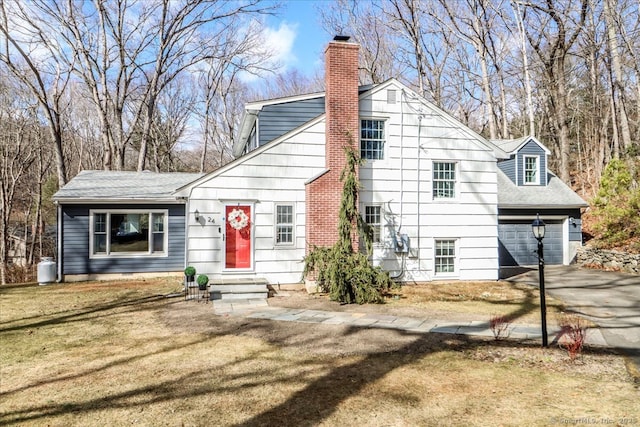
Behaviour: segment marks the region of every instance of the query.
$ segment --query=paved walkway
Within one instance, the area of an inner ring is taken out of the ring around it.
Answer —
[[[390,315],[378,313],[340,312],[276,307],[269,306],[267,300],[259,299],[257,300],[237,300],[225,301],[219,300],[213,301],[214,312],[218,315],[239,316],[248,318],[330,325],[347,325],[359,327],[393,329],[417,333],[439,333],[489,337],[494,336],[488,322],[482,321],[456,322],[434,319],[426,317],[418,318]],[[509,328],[508,338],[523,340],[541,340],[541,325],[511,324]],[[607,345],[599,329],[590,329],[587,334],[587,345],[603,346]],[[556,343],[559,338],[559,329],[548,325],[548,344]]]

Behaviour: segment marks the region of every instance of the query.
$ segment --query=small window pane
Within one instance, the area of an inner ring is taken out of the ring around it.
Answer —
[[[102,233],[106,232],[106,214],[102,213],[99,213],[94,215],[94,232],[97,232]]]
[[[361,157],[365,159],[371,159],[375,160],[384,158],[384,146],[385,142],[384,127],[384,120],[361,120],[361,133],[360,137]]]
[[[537,157],[525,157],[524,160],[525,164],[524,168],[525,172],[525,183],[538,183],[538,164],[537,166],[538,161]]]
[[[152,236],[153,240],[153,252],[164,252],[164,214],[160,213],[152,213],[153,223],[153,232]]]
[[[365,215],[364,219],[367,224],[372,228],[373,236],[373,243],[380,243],[381,239],[382,217],[381,210],[381,206],[365,206]]]
[[[456,172],[455,168],[456,164],[451,162],[434,162],[433,167],[433,190],[434,198],[455,198],[455,194]]]
[[[98,234],[94,235],[94,254],[101,253],[106,253],[106,234]]]
[[[106,253],[107,249],[107,236],[106,232],[107,226],[105,213],[96,213],[93,218],[94,220],[93,248],[93,254]]]
[[[293,206],[289,205],[278,205],[276,208],[276,244],[293,244]]]
[[[436,241],[435,252],[435,273],[451,273],[455,272],[455,240],[440,240]]]
[[[149,225],[148,214],[111,214],[111,239],[110,252],[114,253],[119,252],[149,252]]]

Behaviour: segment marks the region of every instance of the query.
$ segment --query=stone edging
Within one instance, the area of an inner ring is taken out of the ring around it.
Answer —
[[[632,254],[610,250],[600,249],[588,247],[582,247],[577,249],[576,259],[576,263],[581,266],[589,268],[594,268],[612,271],[618,271],[636,274],[640,274],[640,254]]]

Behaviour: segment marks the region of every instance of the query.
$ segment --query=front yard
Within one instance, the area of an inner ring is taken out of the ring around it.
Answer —
[[[559,425],[581,419],[613,420],[620,424],[640,424],[640,391],[626,372],[623,359],[601,348],[588,349],[575,363],[559,348],[540,349],[538,343],[525,343],[341,326],[276,322],[213,314],[212,306],[167,296],[182,287],[176,279],[158,280],[71,284],[46,286],[24,285],[0,287],[0,425],[92,426],[143,425],[281,425],[400,426],[433,425]],[[381,306],[339,307],[319,297],[300,295],[273,299],[273,304],[295,304],[351,310],[389,310],[397,313],[487,319],[493,314],[513,314],[519,322],[532,323],[537,318],[537,294],[531,290],[489,283],[472,288],[461,285],[404,288],[401,297]],[[557,302],[550,302],[550,312],[562,309]]]

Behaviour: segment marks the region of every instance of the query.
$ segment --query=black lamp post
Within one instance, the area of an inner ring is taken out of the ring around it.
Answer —
[[[543,347],[548,347],[546,316],[545,283],[544,285],[544,264],[543,245],[542,241],[545,234],[545,223],[540,219],[538,214],[532,225],[533,234],[538,242],[538,247],[537,252],[538,256],[539,278],[539,287],[541,311],[542,333],[542,343]]]

